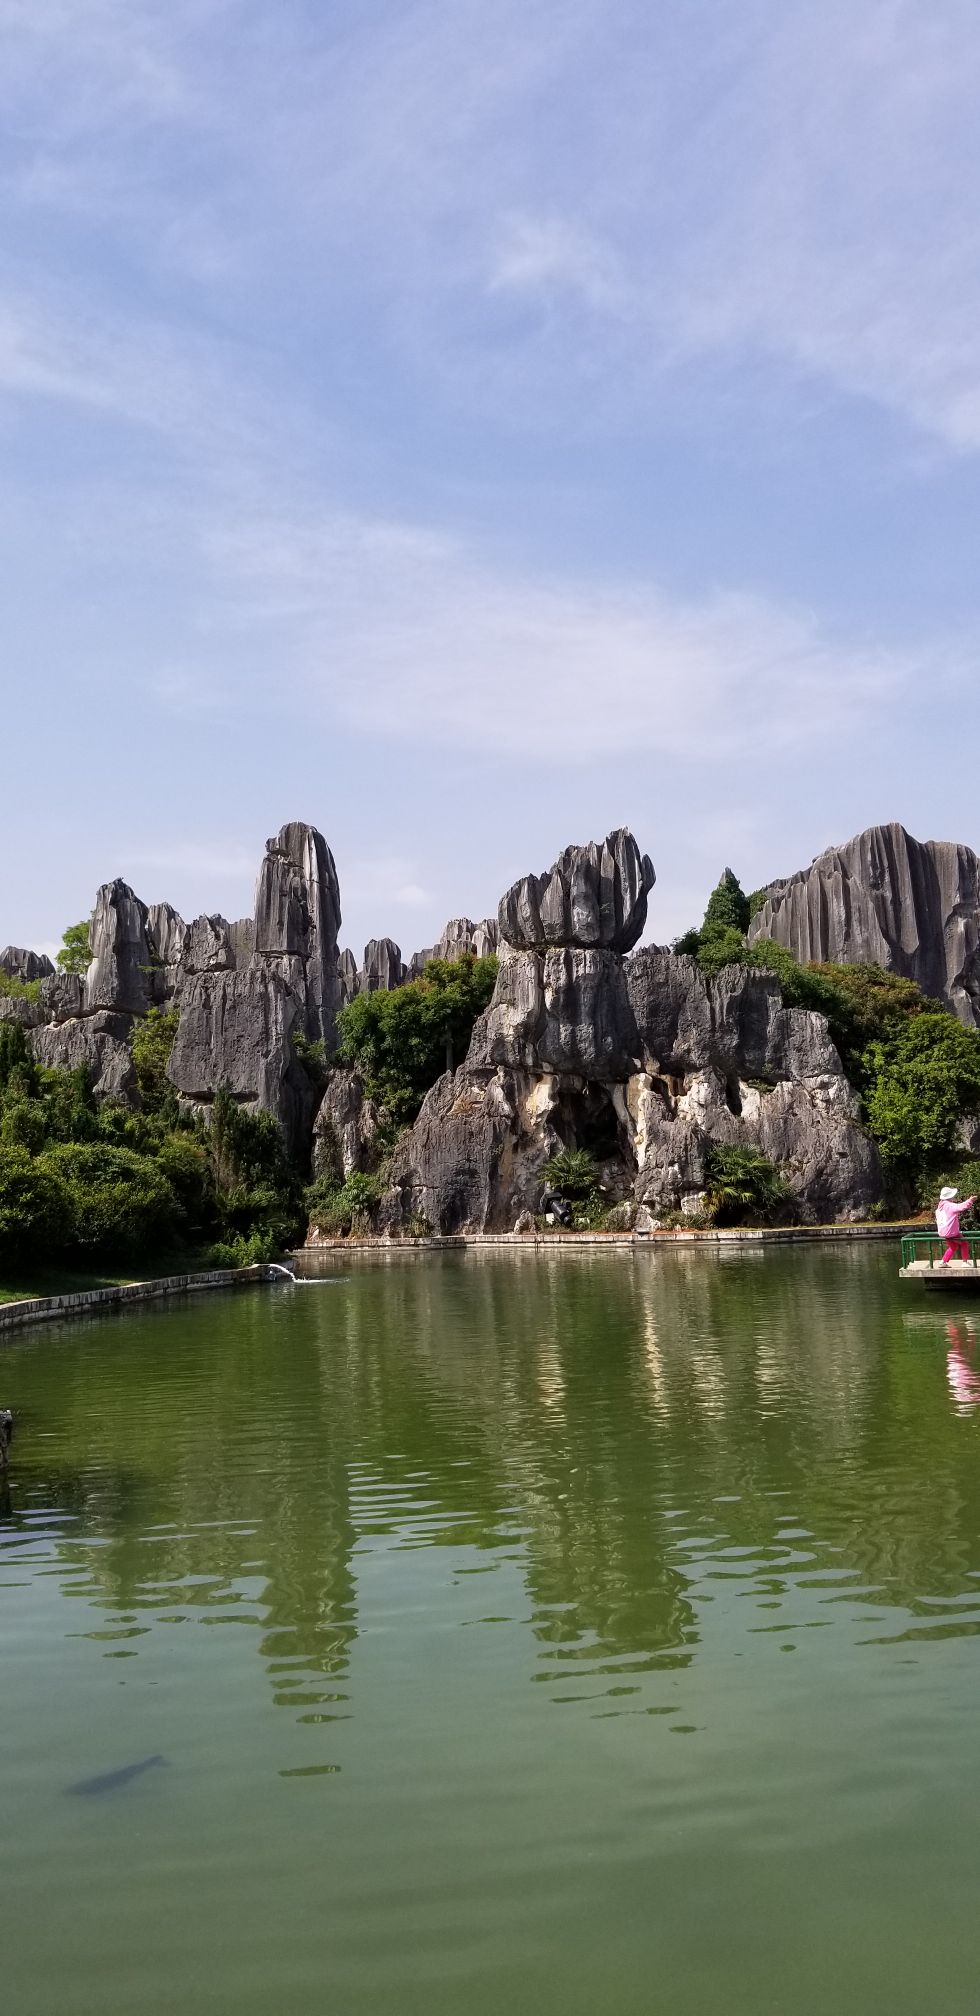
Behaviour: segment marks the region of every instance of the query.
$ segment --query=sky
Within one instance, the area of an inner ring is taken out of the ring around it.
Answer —
[[[339,865],[346,944],[391,934],[409,955],[455,915],[485,916],[516,876],[545,868],[563,847],[628,823],[658,868],[648,934],[663,943],[696,919],[726,864],[752,889],[874,822],[898,818],[917,836],[980,842],[973,700],[980,650],[977,547],[980,471],[980,13],[969,0],[484,0],[0,0],[0,941],[51,948],[113,875],[184,913],[248,914],[265,839],[289,818],[319,825]]]

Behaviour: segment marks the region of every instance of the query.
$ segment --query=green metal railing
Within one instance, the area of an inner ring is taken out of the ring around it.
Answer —
[[[902,1266],[907,1267],[918,1261],[927,1261],[930,1267],[938,1265],[951,1240],[935,1231],[917,1231],[902,1235],[901,1248]],[[976,1269],[980,1263],[980,1230],[971,1231],[963,1230],[957,1237],[968,1246],[968,1263]]]

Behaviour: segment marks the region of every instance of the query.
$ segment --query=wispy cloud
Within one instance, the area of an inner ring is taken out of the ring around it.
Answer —
[[[778,360],[789,372],[886,407],[959,450],[980,448],[980,155],[975,110],[980,84],[980,23],[970,1],[830,0],[788,8],[774,0],[705,0],[694,23],[633,0],[457,0],[420,0],[314,25],[297,3],[270,13],[254,0],[223,0],[209,8],[150,0],[64,0],[42,7],[0,0],[6,64],[0,99],[15,116],[0,174],[14,211],[100,215],[116,237],[138,286],[189,282],[191,325],[231,281],[240,309],[253,300],[264,329],[277,289],[301,320],[373,312],[378,333],[419,370],[477,405],[504,382],[532,402],[544,384],[563,427],[573,423],[584,375],[611,408],[638,400],[668,364],[706,361],[736,377],[748,360]],[[557,296],[577,306],[565,333],[548,311]],[[521,298],[530,312],[500,324],[502,304]],[[88,276],[111,289],[114,273]]]
[[[773,756],[830,743],[928,680],[936,690],[963,671],[968,650],[951,644],[898,645],[833,634],[813,613],[757,595],[718,591],[685,600],[631,580],[555,578],[492,567],[450,535],[339,519],[320,524],[259,520],[208,540],[242,619],[273,623],[311,700],[376,738],[495,752],[520,765],[586,765],[608,757],[641,752],[706,761],[734,759],[764,744]]]

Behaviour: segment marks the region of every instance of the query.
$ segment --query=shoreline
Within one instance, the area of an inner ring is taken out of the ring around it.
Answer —
[[[554,1247],[647,1250],[683,1245],[751,1245],[807,1242],[899,1239],[905,1233],[921,1229],[921,1224],[908,1219],[881,1224],[775,1227],[741,1227],[651,1232],[580,1232],[561,1230],[527,1233],[499,1233],[436,1235],[415,1238],[374,1235],[322,1237],[290,1250],[292,1261],[323,1251],[366,1251],[499,1249],[547,1251]]]
[[[800,1243],[881,1241],[900,1238],[903,1232],[918,1229],[910,1220],[886,1224],[796,1227],[767,1227],[664,1231],[650,1234],[555,1231],[528,1233],[438,1235],[415,1239],[368,1236],[321,1239],[290,1250],[288,1258],[294,1262],[317,1253],[378,1254],[443,1251],[495,1250],[543,1253],[555,1248],[632,1251],[668,1250],[676,1246],[753,1247]],[[247,1268],[206,1270],[0,1304],[0,1333],[38,1323],[117,1310],[134,1304],[205,1291],[264,1284],[277,1279],[273,1266],[260,1263]]]
[[[207,1270],[72,1292],[46,1297],[36,1297],[0,1304],[0,1331],[56,1319],[87,1315],[140,1302],[207,1290],[250,1285],[270,1279],[270,1271],[263,1263],[244,1269]]]

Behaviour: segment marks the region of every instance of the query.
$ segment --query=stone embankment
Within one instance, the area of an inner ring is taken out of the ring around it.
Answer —
[[[263,1264],[240,1269],[223,1269],[176,1275],[40,1298],[31,1298],[0,1304],[0,1331],[51,1320],[91,1314],[100,1314],[141,1302],[207,1290],[251,1285],[275,1278],[273,1271]]]

